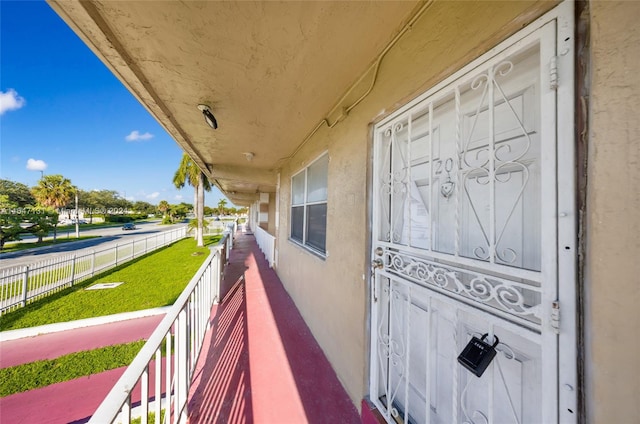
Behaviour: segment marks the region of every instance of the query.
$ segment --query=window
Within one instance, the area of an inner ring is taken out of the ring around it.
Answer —
[[[328,154],[325,153],[306,168],[292,177],[291,228],[290,238],[302,245],[322,254],[326,254],[326,230],[327,196]]]

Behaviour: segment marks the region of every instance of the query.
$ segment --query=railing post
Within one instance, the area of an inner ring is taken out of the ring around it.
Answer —
[[[179,313],[178,324],[178,338],[177,351],[176,353],[178,357],[177,382],[177,396],[176,403],[177,411],[180,411],[179,423],[186,422],[187,396],[188,389],[187,366],[187,345],[188,341],[187,330],[187,316],[186,307]]]
[[[170,419],[171,414],[170,414],[172,402],[172,394],[171,390],[172,384],[172,340],[171,332],[169,331],[165,338],[165,370],[166,404],[166,409],[165,413],[167,417],[166,422],[168,423]],[[176,372],[174,367],[173,372],[174,376]],[[175,403],[175,394],[173,400]],[[174,351],[178,352],[177,351],[174,347]]]
[[[129,395],[126,400],[126,401],[122,407],[121,418],[121,422],[126,423],[130,423],[131,417],[131,396]]]
[[[212,265],[212,268],[211,272],[215,295],[218,299],[218,304],[221,300],[222,295],[221,290],[221,268],[222,246],[216,247],[217,253],[213,259],[212,257],[212,264],[215,261],[215,267]]]
[[[224,251],[220,251],[219,261],[218,259],[219,265],[218,272],[218,276],[219,286],[223,280],[223,275],[225,267],[226,259],[225,260],[226,254],[226,246],[223,247]]]
[[[149,365],[148,363],[142,374],[140,382],[141,384],[140,390],[141,410],[141,424],[148,424],[148,420],[149,404]],[[159,398],[157,401],[160,402]]]
[[[92,250],[91,263],[91,276],[93,276],[95,272],[95,250]]]
[[[146,255],[147,251],[148,247],[147,248],[148,237],[145,237],[144,242],[144,252]]]
[[[29,270],[29,266],[27,265],[24,270],[23,282],[22,287],[22,299],[21,306],[26,306],[27,299],[28,293],[28,284]]]
[[[155,396],[154,409],[155,417],[154,424],[160,424],[161,408],[161,402],[162,384],[161,380],[162,374],[161,370],[162,368],[162,356],[161,352],[162,346],[161,344],[155,355]]]
[[[71,272],[70,286],[72,286],[74,285],[75,273],[76,264],[77,254],[74,254],[72,259]]]
[[[118,262],[118,244],[116,244],[115,247],[115,266],[117,266]]]
[[[132,240],[131,245],[132,243],[132,259],[135,258],[135,240]]]
[[[213,258],[212,258],[207,269],[208,279],[209,284],[208,285],[209,294],[210,294],[208,298],[209,304],[212,304],[214,299],[217,294],[215,292],[213,276]],[[207,324],[209,322],[208,318],[207,320]],[[207,330],[209,328],[208,324],[207,326]]]

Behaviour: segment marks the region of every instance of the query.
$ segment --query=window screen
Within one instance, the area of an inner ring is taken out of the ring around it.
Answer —
[[[291,227],[290,238],[304,246],[323,254],[326,254],[326,231],[328,164],[328,154],[324,154],[307,167],[292,177],[291,212]]]

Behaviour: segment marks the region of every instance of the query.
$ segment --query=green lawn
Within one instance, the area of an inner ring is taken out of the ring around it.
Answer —
[[[66,355],[50,360],[43,360],[7,368],[0,369],[0,397],[8,396],[12,394],[26,391],[77,378],[94,374],[129,365],[146,342],[141,340],[130,343],[105,347],[89,351],[78,352]]]
[[[40,243],[27,241],[19,242],[14,242],[6,243],[0,253],[13,252],[40,247],[60,244],[78,241],[95,238],[102,237],[100,236],[81,236],[76,239],[74,234],[73,238],[66,238],[66,236],[63,238],[59,236],[55,242],[51,239],[46,239]]]
[[[31,327],[55,323],[172,305],[209,254],[209,248],[197,248],[193,239],[189,238],[177,242],[172,245],[136,259],[55,294],[49,296],[0,317],[0,331]],[[120,286],[111,289],[97,290],[84,290],[90,285],[110,282],[124,282]],[[204,237],[206,246],[216,245],[221,236]]]
[[[149,412],[147,416],[147,423],[151,423],[155,422],[155,413],[153,412]],[[141,417],[136,417],[138,418],[132,418],[131,420],[131,424],[138,424],[142,422]],[[161,409],[160,420],[161,423],[164,423],[165,409]]]

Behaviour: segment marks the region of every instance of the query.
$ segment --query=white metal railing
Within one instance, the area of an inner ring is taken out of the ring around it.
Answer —
[[[186,226],[168,231],[161,232],[149,237],[133,239],[101,250],[85,250],[30,264],[25,266],[11,267],[0,270],[0,315],[24,306],[28,303],[59,291],[89,278],[102,271],[112,268],[186,237]]]
[[[234,235],[236,232],[238,227],[237,220],[233,221],[214,221],[215,225],[210,225],[204,229],[204,235],[219,234],[229,235],[228,234]],[[229,259],[229,255],[230,251],[233,247],[233,237],[229,237],[227,241],[228,247],[226,255],[226,259]]]
[[[229,259],[230,250],[233,249],[233,237],[235,234],[238,228],[237,220],[234,221],[226,224],[225,234],[226,233],[230,233],[231,237],[229,237],[229,247],[227,250],[227,259]]]
[[[223,221],[210,221],[206,227],[204,227],[204,235],[222,234],[226,231],[232,231],[234,234],[237,227],[237,220],[234,221],[227,220]],[[192,230],[190,234],[193,234],[193,228]]]
[[[111,423],[115,422],[130,423],[132,416],[132,407],[135,406],[135,415],[140,417],[142,424],[149,422],[149,413],[153,412],[155,424],[161,424],[161,412],[165,413],[163,423],[186,423],[188,395],[190,384],[206,332],[209,328],[211,308],[218,300],[222,276],[233,241],[233,234],[227,234],[219,245],[213,248],[211,253],[129,366],[90,419],[89,423]]]
[[[257,244],[263,253],[271,268],[273,268],[275,261],[275,237],[270,234],[259,226],[254,229],[254,233],[256,240]]]

